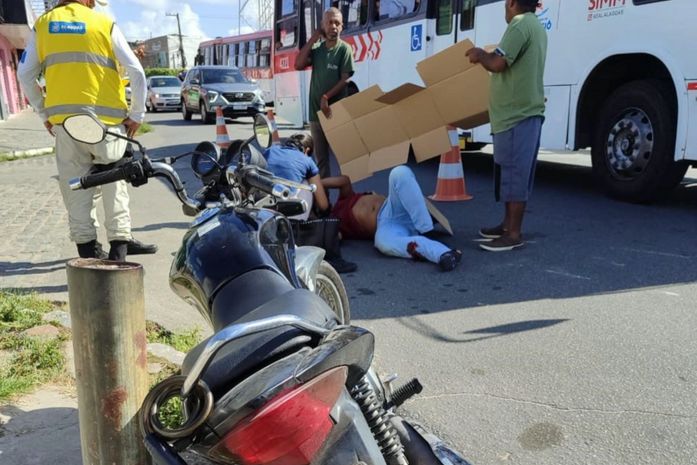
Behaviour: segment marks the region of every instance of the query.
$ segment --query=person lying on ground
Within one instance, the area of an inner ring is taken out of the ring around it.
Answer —
[[[326,189],[339,188],[339,197],[332,209],[331,216],[340,219],[340,230],[344,239],[355,239],[374,240],[375,247],[385,255],[429,261],[436,264],[444,271],[450,271],[459,265],[462,253],[426,236],[433,234],[434,225],[421,190],[411,169],[402,165],[392,169],[389,176],[389,191],[387,197],[373,193],[354,193],[350,180],[347,176],[333,177],[321,180]]]

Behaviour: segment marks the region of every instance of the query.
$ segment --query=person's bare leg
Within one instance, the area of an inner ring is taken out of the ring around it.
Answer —
[[[505,236],[509,237],[516,240],[520,240],[521,238],[522,223],[526,205],[526,202],[512,202],[506,202],[506,212],[504,222]]]

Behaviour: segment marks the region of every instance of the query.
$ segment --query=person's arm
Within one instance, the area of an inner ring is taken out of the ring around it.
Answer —
[[[147,90],[145,75],[141,64],[131,49],[122,33],[115,23],[112,29],[112,42],[115,55],[120,64],[125,68],[130,81],[131,91],[131,106],[128,118],[123,123],[127,128],[128,137],[133,137],[136,133],[145,116],[145,102]]]
[[[466,55],[472,64],[481,64],[487,71],[495,73],[500,73],[506,70],[508,66],[506,59],[498,53],[494,52],[489,53],[480,48],[472,48],[466,52]]]
[[[316,190],[313,195],[314,197],[314,204],[319,212],[326,212],[329,208],[329,202],[328,197],[319,174],[313,176],[308,179],[308,183],[316,185]]]
[[[52,126],[44,109],[44,98],[37,81],[41,73],[41,63],[39,62],[38,53],[36,47],[36,38],[33,33],[21,57],[17,71],[17,76],[21,87],[30,104],[39,115],[43,121],[46,128],[52,136],[53,135]]]
[[[349,176],[341,175],[340,176],[325,178],[321,180],[322,183],[325,189],[339,189],[339,198],[343,198],[351,196],[354,192],[352,186]]]
[[[350,47],[347,46],[343,48],[345,52],[339,68],[340,73],[340,79],[335,86],[334,86],[321,97],[320,104],[320,108],[326,117],[331,118],[331,110],[329,107],[329,101],[335,96],[341,93],[348,83],[349,80],[354,73],[354,68],[353,53]]]
[[[303,70],[307,67],[311,65],[311,55],[312,49],[315,43],[321,38],[322,34],[321,29],[316,29],[310,38],[301,49],[296,60],[295,65],[295,69],[299,71]]]

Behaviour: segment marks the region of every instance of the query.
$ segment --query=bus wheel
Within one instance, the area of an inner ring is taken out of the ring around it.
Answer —
[[[641,80],[626,84],[617,89],[604,104],[600,112],[592,149],[592,161],[594,174],[600,183],[610,195],[629,201],[645,202],[676,186],[684,175],[687,165],[674,162],[674,154],[676,127],[674,112],[668,102],[667,93],[662,82],[655,80]]]

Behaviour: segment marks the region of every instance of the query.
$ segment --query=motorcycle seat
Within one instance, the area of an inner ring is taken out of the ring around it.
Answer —
[[[232,281],[217,293],[212,306],[214,325],[217,331],[229,325],[253,321],[283,314],[295,315],[322,327],[331,328],[337,324],[337,320],[332,311],[320,297],[305,289],[295,289],[281,276],[270,270],[254,270]],[[220,348],[202,377],[217,398],[254,371],[304,347],[313,345],[319,340],[318,336],[290,326],[284,326],[231,341]],[[207,338],[191,350],[186,356],[182,366],[182,373],[187,375],[210,338]]]

